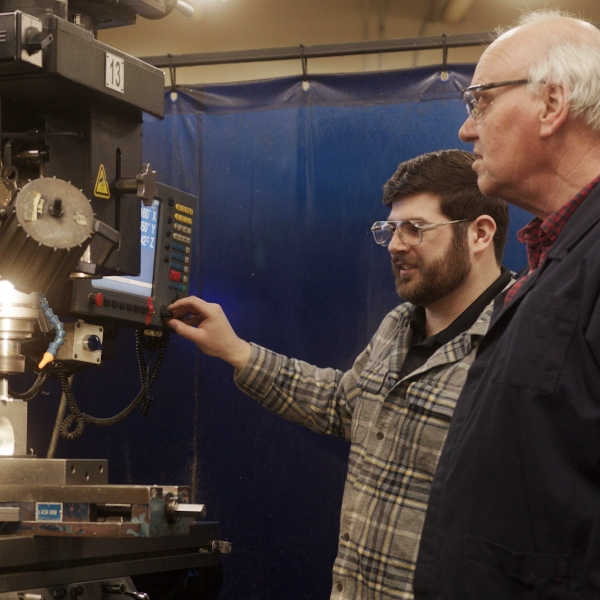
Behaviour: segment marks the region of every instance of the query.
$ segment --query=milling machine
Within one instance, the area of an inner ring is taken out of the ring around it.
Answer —
[[[205,582],[194,590],[195,598],[216,598],[219,554],[230,550],[229,544],[219,540],[219,524],[195,520],[205,515],[204,505],[190,504],[190,488],[170,485],[109,485],[107,460],[39,459],[27,453],[27,401],[37,393],[49,375],[60,379],[64,397],[71,411],[59,429],[67,439],[81,435],[85,424],[106,425],[118,422],[146,403],[157,369],[148,368],[139,394],[127,410],[105,423],[80,411],[70,388],[70,376],[84,365],[101,364],[105,329],[116,324],[136,328],[140,348],[157,352],[159,367],[166,348],[165,307],[188,291],[195,198],[158,182],[151,166],[141,164],[142,114],[163,117],[164,74],[159,70],[96,40],[98,28],[132,24],[138,15],[155,20],[177,9],[189,15],[193,9],[182,0],[124,0],[120,2],[75,0],[0,0],[0,457],[0,600],[101,599],[122,595],[142,600],[146,590],[136,590],[134,580],[152,588],[152,600],[176,597],[193,578]],[[9,387],[9,377],[30,368],[38,374],[35,385],[25,394],[17,394]],[[153,573],[162,582],[173,580],[166,592],[153,584]]]

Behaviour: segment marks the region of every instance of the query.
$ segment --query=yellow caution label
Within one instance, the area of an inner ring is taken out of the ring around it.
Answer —
[[[104,165],[100,164],[94,190],[94,196],[106,199],[110,199],[110,191],[108,182]]]

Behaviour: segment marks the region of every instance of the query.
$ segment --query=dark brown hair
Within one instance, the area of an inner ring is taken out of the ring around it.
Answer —
[[[499,198],[486,196],[481,193],[477,185],[477,175],[471,168],[476,156],[463,150],[454,149],[428,153],[401,163],[394,174],[383,187],[383,203],[390,208],[394,201],[411,196],[426,193],[439,197],[441,212],[450,220],[464,219],[473,220],[482,215],[487,215],[493,218],[497,228],[494,238],[494,250],[497,263],[501,263],[508,232],[509,218],[507,203]]]

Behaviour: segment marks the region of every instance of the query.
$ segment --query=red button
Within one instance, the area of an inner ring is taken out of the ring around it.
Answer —
[[[94,304],[99,307],[103,306],[104,298],[102,293],[97,293],[93,294],[89,294],[89,303],[90,305]]]
[[[147,299],[147,309],[146,322],[145,320],[146,326],[150,325],[151,320],[154,313],[154,309],[153,300],[150,296]]]

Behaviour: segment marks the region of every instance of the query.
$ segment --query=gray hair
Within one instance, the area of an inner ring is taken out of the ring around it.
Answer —
[[[595,132],[600,132],[600,36],[596,39],[582,31],[582,35],[577,35],[572,32],[557,36],[550,44],[548,50],[542,58],[530,66],[528,74],[533,92],[538,91],[541,84],[547,82],[565,85],[568,89],[569,113],[574,118],[580,117]],[[584,20],[574,18],[571,14],[555,9],[546,9],[523,14],[517,21],[515,26],[522,26],[550,19],[565,18],[592,26]]]

